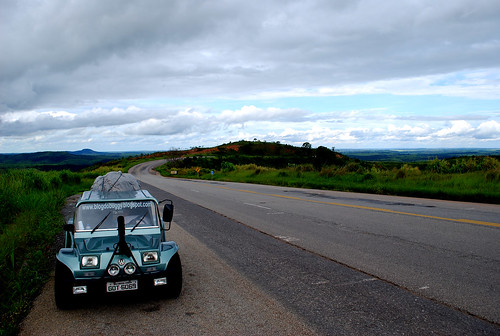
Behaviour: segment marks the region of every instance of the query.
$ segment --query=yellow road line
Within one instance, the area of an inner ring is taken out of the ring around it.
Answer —
[[[346,204],[334,202],[321,201],[317,200],[311,200],[303,198],[283,195],[275,194],[264,193],[241,189],[235,189],[227,187],[221,186],[212,186],[216,188],[255,194],[262,195],[307,202],[345,207],[367,210],[390,213],[418,217],[441,220],[450,221],[473,224],[496,227],[500,227],[500,223],[487,222],[468,219],[457,219],[442,217],[420,214],[404,212],[381,208],[372,207],[357,205]]]

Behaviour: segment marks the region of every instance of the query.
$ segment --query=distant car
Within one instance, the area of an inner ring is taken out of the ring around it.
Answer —
[[[94,295],[106,295],[111,298],[121,292],[142,291],[157,291],[166,297],[175,298],[179,296],[182,288],[182,269],[178,251],[178,246],[175,242],[167,240],[166,231],[169,230],[173,215],[173,203],[169,200],[159,202],[146,190],[141,189],[139,182],[131,175],[118,172],[112,172],[97,178],[90,191],[85,191],[78,202],[74,216],[64,227],[66,232],[65,247],[60,249],[57,255],[55,275],[55,300],[58,308],[63,309],[74,307],[82,298]],[[162,202],[166,202],[161,217],[158,204]]]

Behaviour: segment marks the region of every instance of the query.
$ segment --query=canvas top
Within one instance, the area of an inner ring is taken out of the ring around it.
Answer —
[[[91,191],[105,192],[118,191],[137,191],[142,189],[139,182],[133,175],[119,171],[114,171],[106,174],[107,175],[97,177],[94,182],[91,188]]]

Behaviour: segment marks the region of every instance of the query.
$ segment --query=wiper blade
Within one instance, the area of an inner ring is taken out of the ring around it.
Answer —
[[[91,234],[93,233],[101,226],[111,213],[111,211],[97,224],[91,232]]]
[[[148,213],[147,211],[141,218],[138,222],[131,230],[131,232],[139,225]]]

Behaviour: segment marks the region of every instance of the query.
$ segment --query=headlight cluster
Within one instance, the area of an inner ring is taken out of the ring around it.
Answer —
[[[156,263],[159,261],[158,256],[158,252],[156,251],[151,251],[149,252],[143,252],[142,255],[142,260],[144,264],[147,264]]]
[[[130,262],[123,267],[124,272],[128,275],[131,275],[135,273],[137,269],[136,265],[134,263]],[[108,269],[108,274],[112,276],[115,276],[119,274],[120,272],[120,267],[116,264],[111,264]]]
[[[93,256],[87,255],[89,256],[82,256],[81,264],[82,268],[97,268],[99,264],[99,257],[97,256]]]
[[[142,260],[143,264],[153,264],[159,262],[159,256],[157,251],[149,251],[145,252],[142,252]],[[129,262],[123,266],[123,263],[120,263],[123,267],[123,272],[128,275],[131,275],[137,272],[137,266],[134,262]],[[118,264],[113,263],[109,266],[107,271],[110,276],[116,276],[120,274],[121,268]],[[90,259],[85,261],[85,263],[95,265],[86,267],[97,267],[98,263],[97,257],[93,257],[96,259],[91,259],[91,257],[87,256]],[[84,262],[82,258],[82,265],[84,265]]]

